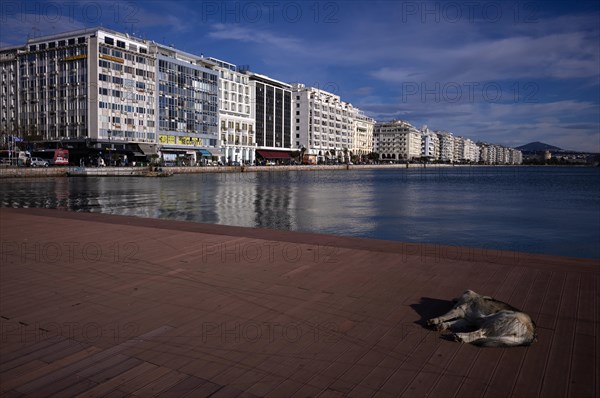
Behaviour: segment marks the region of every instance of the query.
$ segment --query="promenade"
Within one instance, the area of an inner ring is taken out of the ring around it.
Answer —
[[[600,283],[600,261],[489,250],[375,240],[43,209],[1,209],[0,214],[0,395],[5,396],[76,396],[255,397],[422,397],[600,397]],[[468,288],[499,299],[528,312],[537,324],[538,342],[529,347],[481,348],[455,342],[424,326],[424,320],[449,310],[451,300]]]

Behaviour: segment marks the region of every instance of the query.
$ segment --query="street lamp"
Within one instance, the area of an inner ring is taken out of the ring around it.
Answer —
[[[111,134],[112,134],[111,130],[107,130],[107,134],[109,143],[108,148],[109,157],[108,162],[108,166],[112,166],[111,161],[112,160],[111,151],[112,146],[111,141]]]

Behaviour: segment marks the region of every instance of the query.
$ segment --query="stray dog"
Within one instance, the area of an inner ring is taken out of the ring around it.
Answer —
[[[453,309],[444,315],[427,320],[427,325],[432,326],[441,331],[449,329],[453,332],[456,341],[488,347],[504,347],[524,345],[529,345],[536,341],[535,324],[528,315],[505,303],[486,296],[482,296],[468,289],[460,298],[456,299]]]

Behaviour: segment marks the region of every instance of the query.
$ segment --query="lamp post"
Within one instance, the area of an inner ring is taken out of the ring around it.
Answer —
[[[111,130],[107,130],[108,142],[109,140],[108,151],[109,155],[108,164],[109,167],[112,166],[112,162],[111,164],[112,159],[111,150],[112,146],[111,141],[111,134],[112,134]]]

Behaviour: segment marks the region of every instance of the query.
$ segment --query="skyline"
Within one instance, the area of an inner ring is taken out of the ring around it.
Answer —
[[[2,3],[0,46],[22,45],[30,37],[101,26],[165,44],[190,53],[213,57],[239,65],[249,65],[252,71],[289,83],[299,82],[337,94],[378,121],[403,119],[418,127],[425,125],[434,130],[446,130],[463,137],[514,147],[538,140],[569,150],[600,152],[600,49],[600,5],[590,1],[572,4],[564,2],[391,2],[387,1],[315,2],[235,2],[199,1],[169,3],[161,1],[119,3],[110,1],[90,2],[14,1]]]

